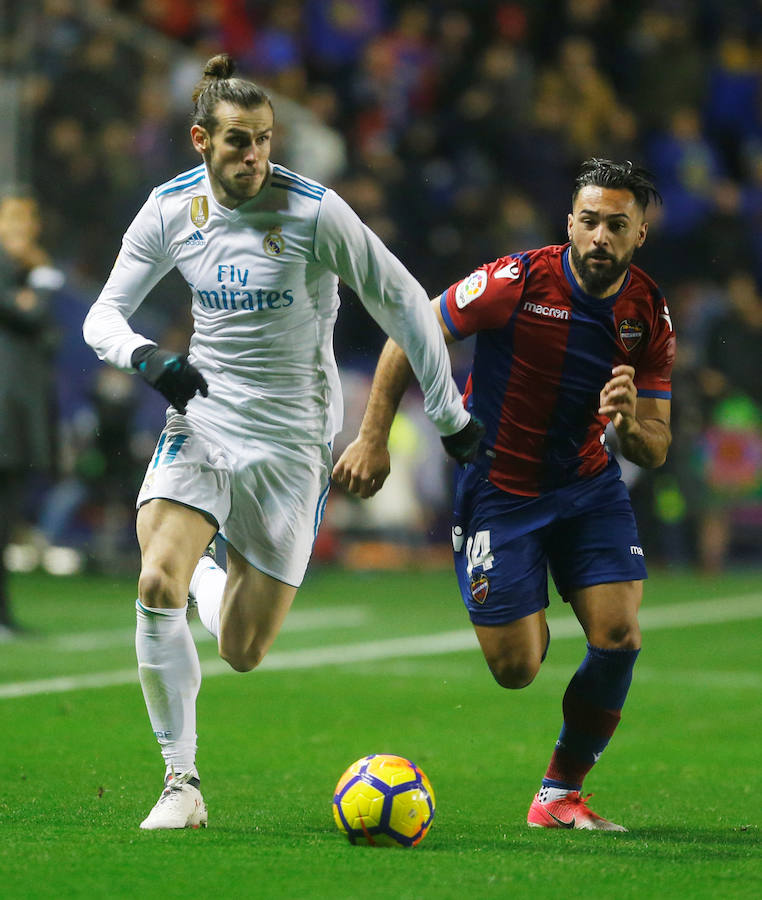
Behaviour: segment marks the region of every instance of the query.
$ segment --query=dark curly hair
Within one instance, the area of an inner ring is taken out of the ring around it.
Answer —
[[[272,103],[266,92],[253,82],[234,77],[235,63],[228,54],[223,53],[212,57],[205,65],[202,78],[195,87],[192,96],[194,107],[191,123],[202,126],[212,134],[219,123],[214,114],[219,102],[227,102],[245,109],[251,109],[267,104],[272,109]]]
[[[645,212],[651,200],[656,204],[662,204],[662,198],[654,184],[652,175],[649,171],[630,162],[617,163],[607,159],[591,158],[583,162],[575,179],[572,197],[572,205],[582,187],[590,185],[607,188],[628,190],[632,193],[638,206]]]

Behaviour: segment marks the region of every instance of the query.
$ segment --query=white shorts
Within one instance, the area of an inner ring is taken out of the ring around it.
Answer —
[[[239,434],[219,432],[189,416],[169,415],[168,422],[159,439],[137,499],[138,507],[152,499],[168,499],[200,511],[216,523],[222,536],[255,568],[283,582],[298,587],[302,582],[326,504],[332,465],[331,449],[328,445],[286,445]]]

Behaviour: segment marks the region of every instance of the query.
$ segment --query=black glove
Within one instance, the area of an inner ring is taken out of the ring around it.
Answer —
[[[159,391],[179,413],[186,414],[186,403],[199,391],[203,397],[208,396],[208,385],[201,373],[188,361],[187,355],[174,353],[160,349],[153,345],[146,345],[136,349],[131,356],[132,365],[149,385]]]
[[[454,458],[459,464],[464,465],[474,459],[478,450],[481,441],[487,431],[481,421],[473,415],[464,428],[454,434],[440,437],[446,453]]]

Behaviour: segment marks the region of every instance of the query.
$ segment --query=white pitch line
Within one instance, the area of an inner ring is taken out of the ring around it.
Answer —
[[[699,687],[703,689],[725,691],[751,690],[762,691],[762,672],[749,671],[666,669],[658,667],[649,667],[639,660],[635,673],[636,684],[651,683],[684,687]],[[418,658],[379,661],[363,666],[362,674],[375,677],[381,676],[415,678],[432,671],[425,660]],[[546,662],[542,667],[537,681],[568,682],[572,672],[568,665],[557,665]],[[472,662],[462,661],[448,661],[446,669],[437,669],[445,681],[455,681],[461,672],[469,670]]]
[[[642,628],[654,629],[680,627],[685,624],[701,625],[733,621],[754,619],[762,617],[762,594],[754,594],[727,598],[719,598],[708,601],[696,601],[651,608],[644,605],[639,614],[639,620]]]
[[[384,659],[440,655],[467,650],[476,650],[478,646],[473,630],[464,630],[288,651],[276,651],[267,656],[259,671],[280,671],[362,663]],[[762,618],[762,595],[758,594],[644,609],[640,617],[642,630],[668,629]],[[0,699],[129,684],[137,681],[136,669],[51,678],[0,685]],[[580,635],[580,628],[574,619],[549,620],[553,639],[562,639]],[[205,678],[233,672],[223,660],[214,660],[204,664],[202,668]]]
[[[295,632],[346,627],[354,628],[367,624],[371,617],[371,611],[366,607],[354,606],[340,607],[336,606],[317,609],[292,610],[283,626],[283,632]],[[135,627],[128,629],[124,628],[58,635],[50,639],[49,645],[58,651],[69,652],[98,651],[115,647],[128,647],[134,643],[135,635]],[[190,624],[196,641],[212,641],[213,637],[201,624],[196,621]]]

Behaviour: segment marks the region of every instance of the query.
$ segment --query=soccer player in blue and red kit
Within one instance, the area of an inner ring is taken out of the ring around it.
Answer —
[[[582,165],[573,188],[567,244],[514,253],[482,266],[432,301],[447,342],[476,334],[473,364],[464,395],[465,406],[486,428],[477,458],[457,471],[453,531],[455,568],[462,596],[489,667],[500,686],[517,689],[532,683],[547,652],[550,636],[546,620],[548,566],[562,599],[570,604],[585,633],[588,651],[564,693],[562,730],[528,814],[529,826],[624,831],[622,827],[592,812],[581,792],[584,778],[597,761],[617,727],[641,644],[638,615],[646,569],[631,504],[616,460],[607,447],[604,429],[612,421],[623,456],[646,469],[663,465],[670,442],[671,372],[676,344],[669,310],[657,285],[630,261],[646,238],[648,202],[661,200],[647,172],[630,164],[591,158]],[[390,470],[386,438],[411,373],[403,352],[390,340],[382,352],[359,434],[335,465],[333,480],[363,497],[377,492]]]

